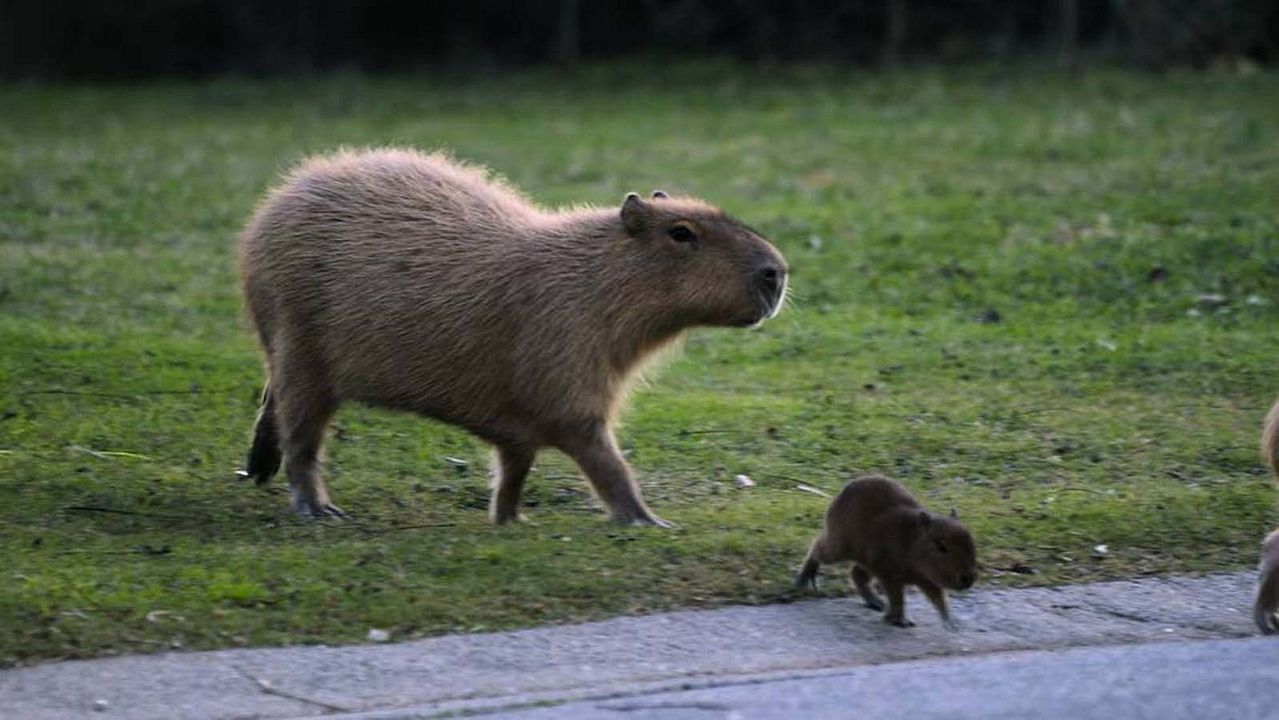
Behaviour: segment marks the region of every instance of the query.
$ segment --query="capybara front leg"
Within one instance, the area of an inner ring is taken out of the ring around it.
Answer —
[[[888,601],[888,609],[883,618],[886,623],[899,627],[911,627],[915,624],[907,618],[905,613],[904,586],[899,581],[889,581],[881,578]]]
[[[871,589],[871,573],[859,565],[854,564],[851,570],[851,578],[857,591],[868,608],[878,611],[883,611],[885,606],[881,598]]]
[[[575,461],[586,475],[599,498],[609,508],[613,521],[623,524],[649,524],[667,527],[671,525],[652,514],[646,506],[610,431],[600,426],[565,444],[564,449]]]
[[[936,609],[946,627],[951,630],[957,630],[958,626],[951,616],[947,594],[944,588],[929,582],[920,582],[919,588],[928,600]]]
[[[504,524],[518,519],[521,494],[524,483],[536,453],[532,449],[521,445],[503,445],[495,448],[490,509],[490,518],[497,524]]]

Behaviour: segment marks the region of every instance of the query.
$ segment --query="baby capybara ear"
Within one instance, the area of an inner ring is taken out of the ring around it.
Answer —
[[[652,198],[657,199],[666,199],[669,197],[667,193],[662,190],[654,190],[652,193]]]
[[[624,227],[630,236],[636,236],[643,232],[647,224],[649,206],[640,197],[637,193],[631,192],[626,195],[620,212]]]
[[[919,513],[919,521],[920,527],[926,530],[930,528],[932,524],[932,517],[930,513],[925,510],[921,510]]]

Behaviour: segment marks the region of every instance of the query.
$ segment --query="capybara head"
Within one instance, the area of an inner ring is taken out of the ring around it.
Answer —
[[[686,324],[752,326],[777,315],[782,308],[787,285],[787,266],[779,252],[756,232],[718,209],[696,200],[669,196],[657,190],[648,201],[633,193],[627,195],[621,209],[622,221],[644,273],[651,273],[652,286],[659,290],[664,304]]]
[[[952,590],[965,590],[972,586],[976,578],[976,564],[975,545],[972,535],[959,520],[954,510],[946,517],[934,515],[922,509],[918,514],[919,532],[913,553],[916,570],[938,585]]]

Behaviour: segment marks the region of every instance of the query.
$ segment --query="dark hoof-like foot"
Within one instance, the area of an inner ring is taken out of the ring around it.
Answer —
[[[914,622],[904,617],[896,617],[886,616],[884,620],[887,624],[901,628],[908,628],[916,626]]]
[[[319,520],[331,520],[333,519],[344,520],[350,519],[350,515],[336,506],[329,503],[303,503],[296,504],[294,508],[296,513],[306,519]]]
[[[636,526],[654,526],[662,528],[673,528],[677,526],[656,516],[648,515],[647,516],[625,517],[615,517],[613,521],[621,525]]]
[[[1254,620],[1259,630],[1265,635],[1273,635],[1279,633],[1279,615],[1264,608],[1259,607],[1254,609]]]
[[[863,598],[865,607],[878,612],[881,612],[885,610],[885,606],[882,600],[878,598],[871,597],[869,598]]]
[[[799,574],[795,579],[793,585],[794,589],[798,591],[811,590],[815,591],[818,590],[818,585],[816,577],[809,578]]]
[[[490,520],[496,525],[504,525],[527,520],[518,510],[509,510],[507,511],[495,511],[490,513]]]

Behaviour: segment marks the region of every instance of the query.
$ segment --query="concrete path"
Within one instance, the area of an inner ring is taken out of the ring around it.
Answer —
[[[1106,720],[1149,718],[1153,720],[1275,720],[1279,715],[1279,646],[1272,638],[1197,641],[1007,653],[971,657],[934,659],[863,667],[792,679],[746,680],[703,689],[589,701],[482,716],[529,720],[571,720],[612,717],[621,720],[742,720],[765,719],[844,720],[851,718],[907,718],[914,720]]]
[[[343,715],[365,718],[413,718],[453,712],[512,712],[539,704],[645,696],[692,688],[764,683],[866,666],[934,657],[1160,641],[1231,638],[1255,635],[1249,612],[1253,573],[1226,574],[1014,590],[975,589],[952,603],[961,630],[948,633],[918,594],[908,596],[908,607],[919,626],[905,630],[889,627],[851,598],[673,613],[504,633],[449,636],[390,645],[286,648],[162,654],[59,663],[0,672],[0,715],[6,718],[118,717],[123,718],[288,718]],[[1279,667],[1279,642],[1256,645],[1255,653],[1273,649]]]

